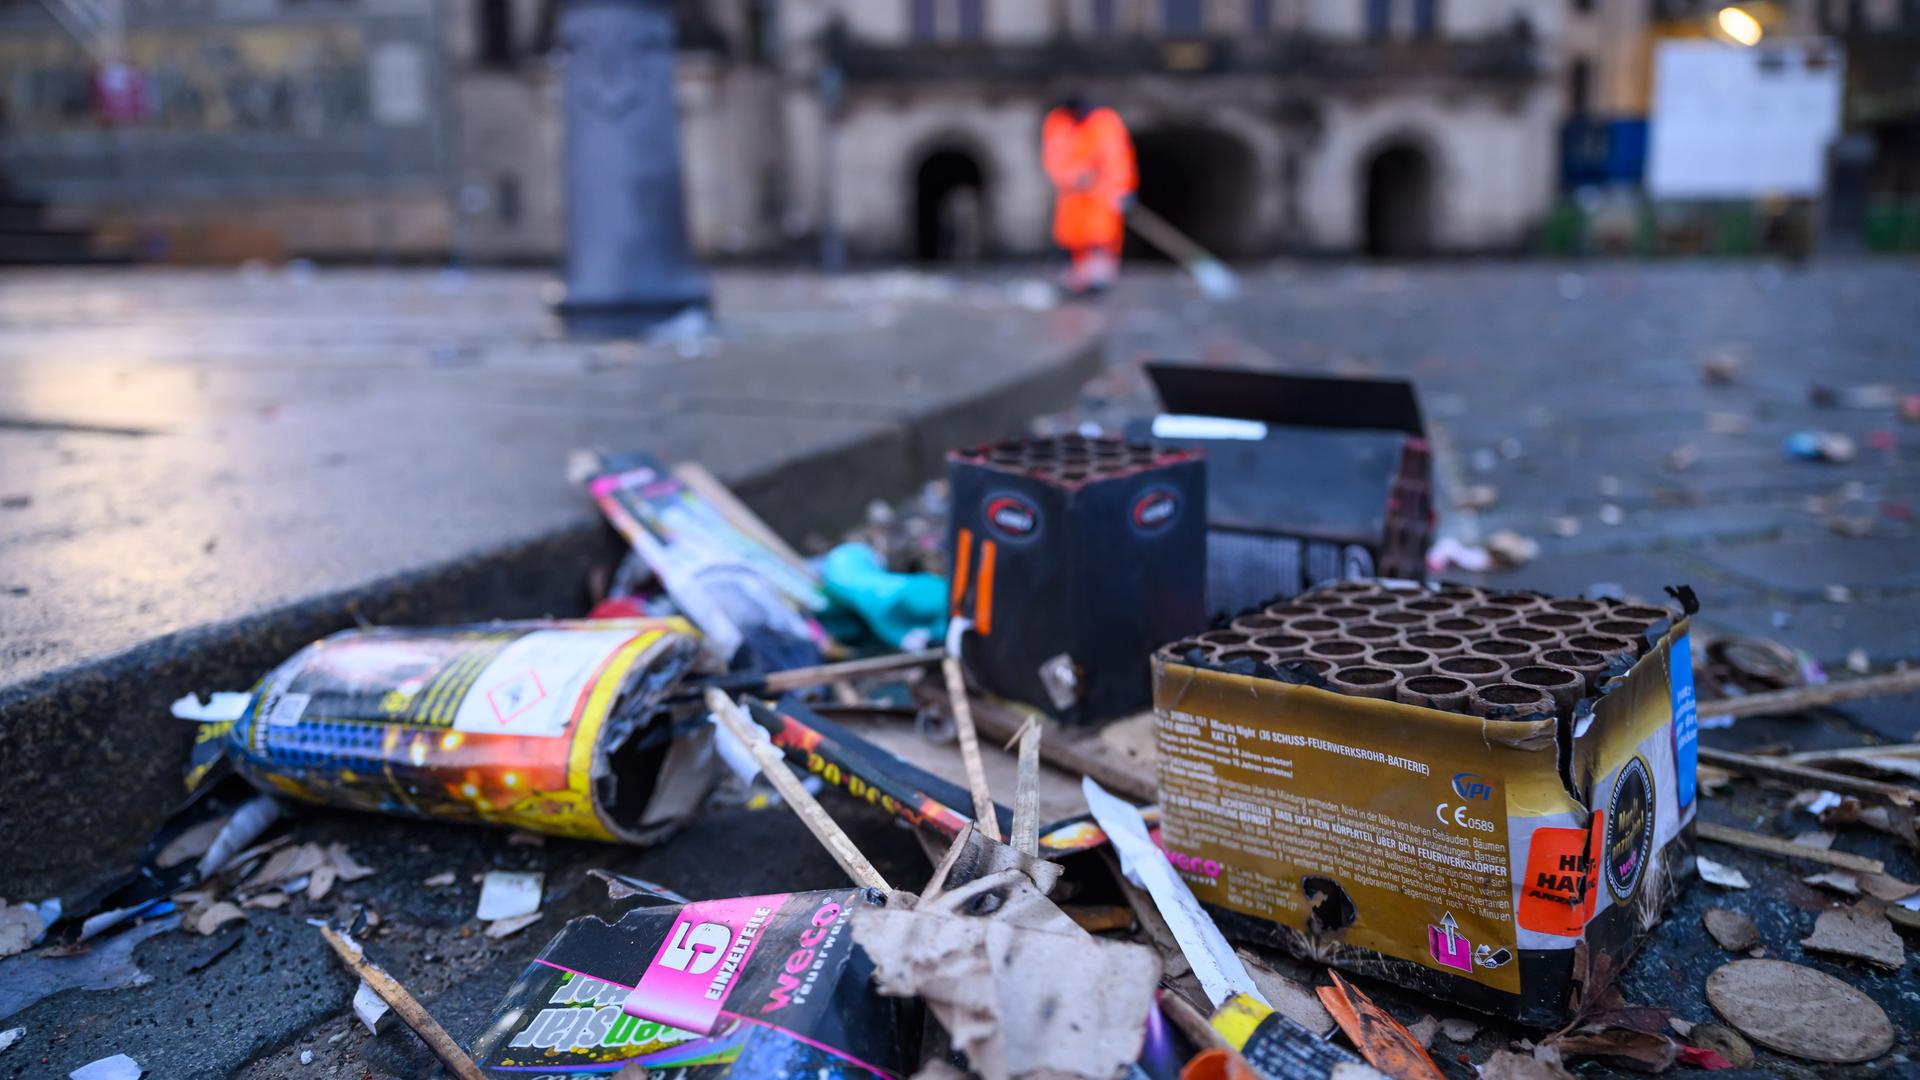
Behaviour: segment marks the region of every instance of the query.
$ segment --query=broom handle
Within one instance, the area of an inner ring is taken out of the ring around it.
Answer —
[[[1194,241],[1137,200],[1126,212],[1125,219],[1128,225],[1145,240],[1185,266],[1219,262],[1214,257]]]

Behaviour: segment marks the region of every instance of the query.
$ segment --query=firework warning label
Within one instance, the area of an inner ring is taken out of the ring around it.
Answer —
[[[503,648],[478,676],[458,707],[452,726],[458,731],[557,738],[565,733],[570,718],[596,672],[634,635],[628,630],[611,630],[602,632],[537,631],[523,635]]]

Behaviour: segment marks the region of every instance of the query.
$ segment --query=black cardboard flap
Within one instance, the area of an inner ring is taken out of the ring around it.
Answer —
[[[1168,413],[1252,420],[1278,426],[1399,432],[1424,438],[1424,426],[1413,384],[1404,380],[1333,377],[1161,361],[1145,366]]]

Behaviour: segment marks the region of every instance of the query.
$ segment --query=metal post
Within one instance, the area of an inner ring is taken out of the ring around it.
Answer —
[[[557,37],[564,65],[565,171],[567,210],[566,299],[558,306],[569,332],[591,335],[632,334],[709,302],[708,285],[691,254],[687,231],[675,90],[675,5],[668,0],[567,0],[559,17]]]
[[[838,274],[846,270],[846,246],[838,215],[838,124],[843,91],[842,75],[836,63],[830,60],[820,66],[817,87],[821,111],[819,236],[821,268],[825,273]]]

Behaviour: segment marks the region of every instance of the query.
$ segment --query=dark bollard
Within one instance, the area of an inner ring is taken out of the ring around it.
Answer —
[[[636,333],[691,309],[706,308],[709,297],[706,279],[693,260],[687,237],[674,77],[675,55],[674,5],[666,0],[566,0],[556,34],[564,64],[565,170],[567,213],[566,297],[558,307],[570,334],[619,335]]]

